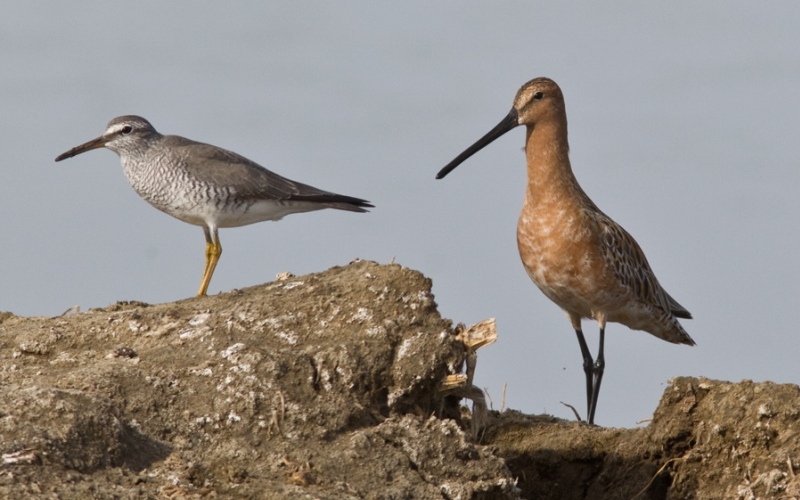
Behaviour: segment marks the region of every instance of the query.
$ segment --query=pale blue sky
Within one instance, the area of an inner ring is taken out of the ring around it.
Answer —
[[[515,229],[525,184],[522,128],[507,134],[441,181],[433,180],[437,171],[507,114],[518,86],[536,76],[549,76],[560,84],[566,97],[574,171],[589,196],[640,242],[663,286],[697,318],[683,324],[698,346],[676,346],[616,324],[608,326],[605,375],[596,420],[601,425],[632,426],[651,415],[668,379],[679,374],[798,383],[796,305],[800,290],[800,270],[797,266],[800,140],[800,6],[794,3],[706,2],[635,3],[473,2],[333,2],[145,3],[4,3],[0,27],[0,138],[4,158],[0,187],[3,239],[0,267],[0,309],[23,315],[55,315],[76,304],[84,310],[127,299],[156,303],[192,297],[200,280],[204,255],[203,231],[164,215],[143,202],[127,184],[115,153],[100,149],[57,164],[54,156],[101,133],[109,119],[122,114],[142,114],[158,129],[233,150],[289,178],[374,202],[373,213],[318,212],[220,232],[225,250],[208,292],[214,293],[270,281],[279,272],[310,273],[361,258],[403,264],[430,276],[442,315],[468,324],[496,316],[500,341],[480,352],[476,382],[499,404],[503,382],[508,382],[507,406],[572,418],[562,400],[585,412],[580,350],[566,317],[528,280],[517,255]],[[590,347],[596,350],[596,326],[584,325]]]

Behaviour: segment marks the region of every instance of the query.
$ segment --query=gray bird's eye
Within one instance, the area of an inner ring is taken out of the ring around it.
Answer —
[[[128,126],[124,126],[121,130],[122,135],[126,135],[132,132],[133,128],[129,125],[126,125]]]

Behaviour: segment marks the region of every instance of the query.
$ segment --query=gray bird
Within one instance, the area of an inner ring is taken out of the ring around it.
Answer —
[[[118,154],[125,174],[132,187],[142,198],[156,208],[184,222],[202,227],[206,238],[205,268],[197,296],[204,296],[222,251],[218,233],[219,228],[236,227],[263,221],[277,221],[290,214],[330,208],[355,212],[365,212],[374,205],[363,199],[333,193],[287,179],[266,169],[252,161],[228,150],[173,135],[161,135],[145,118],[129,115],[115,118],[109,122],[104,133],[99,137],[59,155],[54,161],[60,161],[93,149],[105,147]]]

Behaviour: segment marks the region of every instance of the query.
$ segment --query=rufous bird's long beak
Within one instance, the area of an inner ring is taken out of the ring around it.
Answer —
[[[519,116],[516,109],[512,108],[508,115],[490,131],[476,142],[464,151],[437,173],[436,178],[441,179],[470,157],[498,138],[519,125]]]
[[[107,141],[103,136],[97,138],[75,147],[64,153],[56,157],[55,161],[58,162],[65,159],[73,157],[87,151],[104,147]]]

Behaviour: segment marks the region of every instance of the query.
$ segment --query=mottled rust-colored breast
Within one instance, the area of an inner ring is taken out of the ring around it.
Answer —
[[[593,220],[588,216],[584,206],[574,203],[571,199],[540,192],[539,196],[528,194],[519,220],[517,234],[519,252],[526,271],[541,291],[563,309],[583,317],[593,317],[592,311],[600,304],[606,304],[618,294],[613,283],[602,283],[608,275],[606,264],[599,251],[599,236]]]

